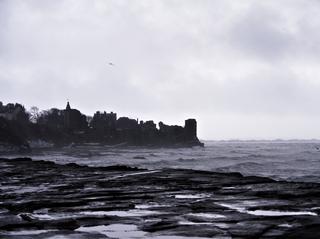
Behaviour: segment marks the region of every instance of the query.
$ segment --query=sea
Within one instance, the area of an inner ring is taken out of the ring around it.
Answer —
[[[268,141],[203,141],[206,147],[178,148],[136,147],[123,146],[123,145],[108,146],[96,144],[88,144],[79,146],[73,145],[59,149],[55,148],[47,148],[35,149],[31,154],[22,156],[28,156],[35,160],[43,160],[52,161],[59,164],[73,163],[95,167],[117,165],[124,165],[135,167],[148,169],[171,168],[178,168],[200,170],[219,172],[238,172],[246,176],[259,176],[268,177],[277,180],[281,180],[303,182],[320,182],[320,141],[314,140],[294,140],[286,141],[282,140]],[[22,155],[9,155],[12,158]]]

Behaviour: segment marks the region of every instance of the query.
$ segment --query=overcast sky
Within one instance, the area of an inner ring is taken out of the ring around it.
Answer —
[[[320,138],[320,1],[312,0],[130,0],[0,0],[0,102],[22,102],[28,110],[34,104],[41,109],[64,108],[68,98],[72,106],[87,114],[92,114],[97,110],[115,111],[119,115],[145,120],[154,119],[157,123],[161,120],[166,123],[183,125],[186,118],[196,118],[198,122],[198,134],[201,139],[231,139]]]

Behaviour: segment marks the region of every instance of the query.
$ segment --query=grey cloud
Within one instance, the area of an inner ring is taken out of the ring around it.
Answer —
[[[55,106],[64,108],[66,99],[70,99],[72,105],[89,114],[97,110],[117,111],[121,115],[128,115],[136,118],[162,120],[169,123],[182,123],[185,117],[196,117],[199,121],[200,137],[211,138],[233,137],[229,124],[235,124],[234,137],[275,137],[267,130],[274,124],[280,137],[291,137],[288,128],[282,129],[285,119],[292,118],[292,127],[299,124],[300,130],[296,137],[309,137],[316,133],[308,123],[319,117],[318,106],[320,85],[318,81],[319,33],[320,18],[316,13],[319,8],[319,2],[298,0],[270,1],[247,0],[241,1],[227,0],[223,1],[149,0],[76,0],[45,1],[41,0],[1,0],[0,5],[0,77],[2,101],[20,101],[28,106],[37,105],[43,109]],[[260,127],[256,135],[249,125],[254,123]],[[110,61],[114,63],[114,68],[107,65]],[[262,117],[271,121],[263,120],[256,120]]]
[[[228,33],[231,45],[237,50],[241,51],[245,55],[254,56],[266,61],[294,60],[296,58],[300,58],[319,57],[319,49],[318,44],[320,37],[317,30],[320,25],[320,18],[317,13],[320,9],[319,1],[312,1],[308,2],[296,0],[298,1],[281,1],[277,3],[271,1],[265,2],[253,1],[253,4],[241,14],[239,18],[233,24]]]
[[[231,42],[236,48],[246,54],[253,55],[263,60],[280,60],[288,54],[292,49],[295,39],[294,35],[286,30],[286,19],[282,16],[281,11],[284,9],[280,9],[275,11],[258,3],[259,4],[254,4],[246,11],[243,14],[234,24],[230,30]]]

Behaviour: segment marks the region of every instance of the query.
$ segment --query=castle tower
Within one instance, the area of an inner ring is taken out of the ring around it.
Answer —
[[[185,139],[188,140],[196,140],[197,138],[197,123],[195,119],[188,119],[186,120],[185,121],[185,125],[184,129],[185,133]]]
[[[66,110],[71,110],[71,108],[69,102],[69,100],[67,103]]]
[[[71,123],[71,108],[69,102],[67,102],[67,105],[65,110],[64,111],[64,124],[66,129],[70,129]]]

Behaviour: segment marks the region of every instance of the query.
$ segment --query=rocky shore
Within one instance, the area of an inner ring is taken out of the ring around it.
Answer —
[[[59,165],[52,162],[34,161],[28,158],[7,159],[1,158],[0,166],[0,238],[36,238],[168,238],[176,239],[185,238],[320,238],[320,184],[312,183],[294,183],[258,177],[245,177],[237,173],[216,173],[201,171],[178,169],[147,170],[122,166],[100,167],[94,168],[75,164]]]

